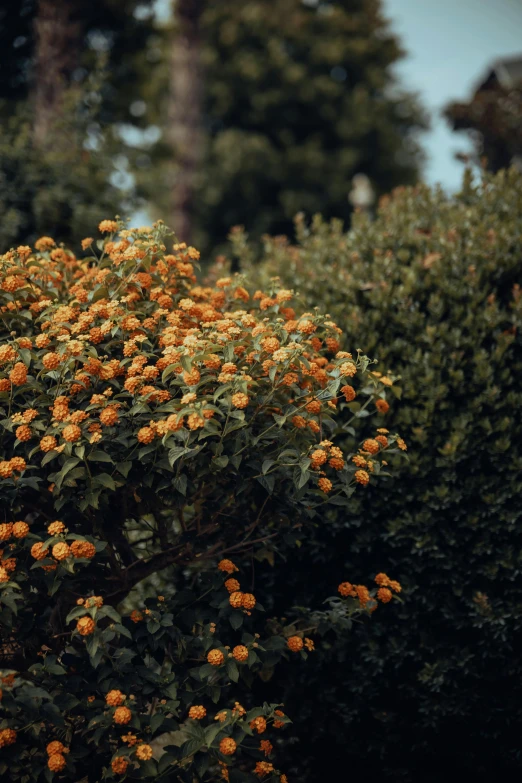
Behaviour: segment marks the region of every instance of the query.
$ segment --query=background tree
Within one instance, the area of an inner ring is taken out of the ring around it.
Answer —
[[[468,102],[453,102],[446,107],[445,115],[456,131],[468,131],[474,142],[477,159],[483,159],[483,164],[491,171],[495,172],[512,164],[522,162],[522,56],[515,58],[496,62],[478,87]]]
[[[1,242],[7,246],[30,241],[52,226],[58,240],[68,240],[85,234],[92,224],[119,205],[123,209],[130,209],[128,197],[137,195],[130,172],[138,155],[127,141],[148,123],[145,100],[152,94],[141,78],[144,62],[149,62],[149,72],[154,70],[158,48],[154,32],[151,2],[95,0],[91,2],[64,0],[57,2],[26,0],[19,4],[5,4],[0,11],[0,45],[4,54],[0,68],[0,205],[4,217],[0,233]]]
[[[425,123],[415,98],[399,89],[391,70],[403,54],[397,37],[390,31],[378,0],[341,0],[332,3],[295,0],[224,0],[218,4],[207,3],[201,18],[202,58],[205,70],[204,112],[205,152],[195,184],[194,237],[207,248],[225,238],[232,224],[244,224],[252,235],[292,231],[292,218],[298,210],[347,218],[352,210],[348,198],[353,175],[361,171],[370,178],[378,194],[417,179],[420,156],[415,134]]]

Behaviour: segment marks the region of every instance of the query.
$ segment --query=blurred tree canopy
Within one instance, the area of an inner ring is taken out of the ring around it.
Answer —
[[[0,239],[4,246],[31,241],[51,225],[58,239],[66,241],[83,234],[98,219],[131,206],[134,181],[130,172],[137,156],[125,142],[130,130],[139,131],[149,121],[145,114],[148,84],[143,81],[147,61],[153,67],[159,59],[158,37],[154,32],[151,0],[22,0],[18,3],[5,3],[0,10],[0,45],[4,55],[0,62],[0,206],[3,216]]]
[[[292,218],[299,210],[347,219],[352,209],[348,199],[352,177],[361,171],[370,178],[377,195],[417,179],[421,156],[415,133],[426,123],[415,97],[399,89],[393,75],[393,66],[404,54],[397,38],[390,30],[383,15],[381,0],[340,0],[331,3],[320,0],[223,0],[219,3],[207,3],[201,15],[202,60],[204,71],[204,149],[195,187],[193,238],[202,248],[223,241],[232,225],[245,224],[251,236],[273,233],[292,233]]]
[[[415,134],[426,122],[414,96],[399,89],[392,68],[404,53],[382,14],[380,0],[248,0],[223,0],[218,5],[200,0],[172,0],[172,23],[158,23],[154,0],[23,0],[0,8],[0,44],[5,55],[0,64],[0,206],[5,217],[0,237],[4,245],[33,241],[45,226],[55,225],[55,237],[69,242],[99,218],[118,211],[132,212],[143,195],[173,226],[180,238],[198,242],[206,251],[224,241],[232,224],[245,224],[253,238],[267,232],[291,232],[293,215],[299,210],[347,219],[352,208],[348,198],[354,174],[368,175],[377,194],[416,180],[421,156]]]

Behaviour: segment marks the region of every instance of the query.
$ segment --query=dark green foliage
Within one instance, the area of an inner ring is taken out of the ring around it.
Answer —
[[[275,602],[283,611],[289,590],[304,600],[333,581],[369,579],[377,566],[402,582],[404,603],[373,616],[369,633],[364,627],[348,648],[321,646],[304,690],[287,671],[288,704],[301,721],[299,746],[295,746],[295,763],[302,780],[325,781],[339,763],[347,770],[365,773],[365,779],[439,783],[448,774],[471,774],[475,780],[513,779],[520,766],[522,607],[521,569],[522,417],[522,299],[519,286],[522,282],[522,178],[511,170],[475,186],[467,175],[461,194],[451,198],[425,187],[403,190],[384,202],[374,223],[360,218],[348,234],[317,219],[310,230],[298,222],[299,246],[269,240],[260,277],[280,273],[284,283],[305,291],[306,304],[328,310],[348,334],[347,349],[363,345],[380,360],[379,369],[401,375],[402,399],[393,404],[383,425],[400,432],[409,444],[409,462],[398,471],[397,479],[375,493],[370,485],[364,508],[349,517],[337,516],[334,536],[326,525],[318,532],[313,572],[307,563],[287,574],[284,583],[274,585]]]
[[[122,127],[138,130],[148,123],[145,100],[150,90],[142,77],[144,61],[149,64],[149,75],[157,60],[157,43],[154,37],[150,2],[103,0],[91,2],[63,2],[63,9],[69,9],[68,23],[71,40],[60,38],[64,51],[54,51],[48,56],[59,58],[63,92],[55,108],[52,131],[45,143],[35,143],[34,132],[38,119],[38,104],[34,95],[44,71],[45,53],[40,52],[40,67],[35,67],[38,56],[37,23],[41,6],[34,0],[25,0],[19,3],[6,3],[0,10],[0,46],[4,55],[0,64],[0,207],[2,214],[0,241],[3,247],[31,243],[43,233],[51,231],[58,241],[70,242],[84,236],[103,218],[136,205],[140,190],[129,173],[136,162],[141,169],[150,164],[146,149],[140,152],[127,143],[130,134],[120,135]],[[49,47],[53,40],[51,35],[45,44]]]
[[[387,192],[398,184],[416,181],[420,153],[413,135],[425,122],[413,97],[397,89],[389,69],[403,56],[398,41],[384,21],[379,0],[343,0],[305,4],[300,0],[226,0],[208,4],[201,20],[205,77],[206,152],[197,186],[195,241],[207,245],[223,241],[231,225],[244,224],[256,238],[265,232],[291,231],[293,215],[300,210],[347,218],[350,212],[349,193],[353,175],[361,171],[369,176],[378,193]]]
[[[72,140],[77,129],[70,123],[65,136],[70,142],[44,152],[38,150],[33,146],[30,122],[17,116],[5,123],[0,132],[0,209],[2,216],[0,227],[0,241],[5,248],[32,242],[51,228],[58,240],[67,241],[87,236],[100,220],[113,213],[116,205],[121,204],[124,193],[110,183],[109,176],[115,170],[108,155],[79,148]]]

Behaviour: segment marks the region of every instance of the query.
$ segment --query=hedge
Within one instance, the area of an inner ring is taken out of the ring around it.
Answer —
[[[233,250],[262,286],[267,286],[272,275],[280,275],[279,284],[298,287],[306,307],[318,306],[337,320],[350,342],[355,338],[380,362],[376,367],[386,373],[391,366],[401,378],[402,398],[391,403],[385,426],[399,429],[410,443],[409,462],[355,513],[338,512],[335,525],[322,528],[316,536],[314,570],[304,563],[282,582],[274,575],[275,604],[283,611],[288,592],[305,602],[328,582],[328,574],[342,568],[362,579],[377,565],[391,563],[407,589],[407,600],[385,618],[375,618],[370,637],[363,626],[348,649],[333,642],[322,649],[307,673],[306,688],[296,692],[293,672],[284,671],[289,703],[307,727],[302,742],[286,751],[301,780],[323,780],[342,764],[346,770],[364,772],[366,780],[439,781],[448,771],[471,774],[479,780],[512,775],[520,768],[521,685],[522,559],[521,497],[522,487],[522,378],[521,322],[522,310],[522,179],[515,169],[475,182],[468,171],[460,192],[453,196],[425,186],[398,190],[382,200],[374,219],[359,214],[346,234],[339,222],[297,219],[298,242],[293,246],[282,237],[266,237],[262,259],[257,259],[241,229],[232,233]]]

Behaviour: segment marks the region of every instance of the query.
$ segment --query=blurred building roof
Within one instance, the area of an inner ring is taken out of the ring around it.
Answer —
[[[491,88],[497,85],[508,90],[522,84],[522,53],[520,56],[498,60],[493,63],[485,79],[478,85],[477,92]]]

